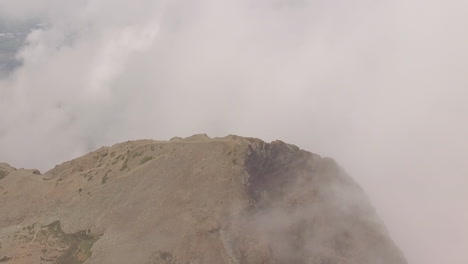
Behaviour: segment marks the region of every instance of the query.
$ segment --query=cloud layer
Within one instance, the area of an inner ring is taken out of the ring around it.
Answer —
[[[411,263],[441,263],[468,264],[468,210],[467,206],[468,170],[465,159],[468,148],[467,103],[468,68],[467,1],[422,1],[317,1],[295,0],[222,1],[206,0],[189,1],[109,0],[40,1],[0,0],[0,17],[16,20],[35,18],[45,23],[46,28],[34,30],[27,38],[27,44],[17,55],[24,64],[0,83],[0,159],[18,167],[36,167],[44,170],[101,146],[138,138],[165,139],[205,132],[212,136],[235,134],[258,137],[266,140],[281,139],[316,153],[334,157],[359,181],[368,192],[399,246],[403,249]]]

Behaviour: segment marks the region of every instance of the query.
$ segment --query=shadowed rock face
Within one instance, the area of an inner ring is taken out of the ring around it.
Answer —
[[[196,135],[186,139],[174,138],[168,142],[145,140],[123,143],[103,148],[79,158],[65,163],[41,175],[35,170],[18,170],[0,162],[0,202],[0,263],[140,263],[144,264],[167,263],[228,263],[245,264],[252,263],[383,264],[403,264],[407,262],[391,240],[360,187],[331,159],[321,157],[280,141],[269,143],[256,139],[229,136],[225,138],[210,139],[205,135]]]

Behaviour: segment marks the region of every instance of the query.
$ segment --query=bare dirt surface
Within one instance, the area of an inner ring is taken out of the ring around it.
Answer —
[[[324,158],[279,141],[268,143],[256,139],[233,136],[212,139],[203,134],[185,138],[175,138],[170,141],[140,140],[104,147],[72,161],[66,162],[43,174],[36,170],[17,169],[0,162],[0,263],[13,264],[47,263],[54,264],[117,264],[121,263],[162,264],[200,264],[205,263],[248,264],[252,263],[325,264],[405,264],[404,257],[393,243],[362,190],[332,159]]]

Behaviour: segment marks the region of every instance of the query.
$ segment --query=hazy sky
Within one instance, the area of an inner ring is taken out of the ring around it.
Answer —
[[[165,139],[203,132],[215,137],[233,134],[256,137],[269,141],[279,139],[316,153],[335,158],[366,190],[397,243],[412,264],[467,264],[468,258],[468,1],[446,0],[345,1],[341,0],[193,0],[189,1],[121,0],[0,0],[0,17],[14,20],[37,19],[47,26],[33,31],[27,38],[27,45],[16,55],[24,64],[0,82],[0,159],[18,167],[47,169],[98,147],[132,139],[148,138]]]

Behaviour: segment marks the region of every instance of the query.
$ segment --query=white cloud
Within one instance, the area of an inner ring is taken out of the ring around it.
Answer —
[[[468,149],[467,132],[468,65],[467,4],[462,1],[420,0],[386,2],[350,1],[151,1],[147,0],[41,1],[0,0],[0,15],[16,18],[40,17],[48,26],[31,34],[18,56],[23,59],[23,66],[6,79],[0,81],[0,159],[17,166],[47,168],[105,144],[139,138],[167,139],[173,136],[205,132],[215,137],[232,133],[272,140],[278,138],[315,152],[336,158],[368,191],[398,244],[402,247],[411,263],[443,263],[464,264],[468,261],[465,251],[468,246],[466,194],[468,167],[463,159]]]

